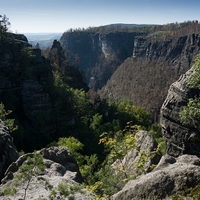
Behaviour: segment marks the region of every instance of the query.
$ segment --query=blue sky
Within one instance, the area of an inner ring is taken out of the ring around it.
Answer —
[[[71,28],[84,28],[109,24],[116,23],[141,24],[165,24],[175,22],[181,22],[191,20],[200,20],[200,0],[0,0],[0,15],[6,14],[11,24],[11,29],[13,32],[24,33],[33,33],[56,32],[63,32]]]

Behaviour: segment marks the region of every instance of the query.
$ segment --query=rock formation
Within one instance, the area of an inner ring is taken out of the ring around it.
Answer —
[[[165,155],[161,160],[157,167],[153,172],[144,175],[137,179],[129,181],[121,191],[113,195],[113,200],[128,200],[135,199],[139,200],[146,199],[144,200],[161,199],[172,199],[172,195],[178,195],[181,199],[185,196],[191,197],[190,194],[187,194],[186,189],[195,187],[199,183],[200,175],[200,158],[194,155],[183,155],[177,158],[177,159],[173,157]],[[197,190],[196,194],[198,199],[199,194]]]
[[[83,78],[84,78],[80,71],[79,72],[78,59],[76,56],[72,62],[72,58],[67,58],[70,60],[66,60],[66,58],[68,54],[68,52],[62,48],[60,42],[56,40],[54,40],[54,41],[48,56],[51,62],[52,63],[56,63],[58,67],[56,68],[67,78],[65,78],[67,85],[68,83],[71,87],[79,89],[83,89],[86,91],[90,90],[89,89],[88,85],[84,82]],[[70,61],[71,59],[71,63]]]
[[[36,177],[32,177],[29,183],[29,186],[26,192],[26,199],[37,199],[39,198],[48,199],[51,194],[52,194],[52,190],[56,191],[52,197],[53,199],[66,198],[73,195],[75,199],[92,199],[92,197],[88,195],[86,191],[80,189],[80,188],[75,191],[71,191],[68,195],[66,191],[75,185],[79,185],[84,182],[80,173],[75,159],[69,151],[69,150],[63,147],[48,147],[50,148],[40,150],[36,153],[42,155],[44,164],[45,164],[45,169]],[[24,165],[27,161],[27,157],[33,157],[35,153],[29,153],[22,156],[15,162],[10,165],[6,172],[5,177],[2,181],[1,192],[3,192],[6,188],[10,187],[13,182],[13,178],[19,173],[19,167]],[[19,199],[24,197],[24,189],[26,186],[26,181],[18,183],[17,189],[17,193],[13,196],[1,196],[0,199],[11,198]],[[58,184],[66,184],[66,182],[69,186],[69,188],[65,188],[66,196],[62,192],[58,188]]]
[[[192,69],[185,74],[180,77],[179,80],[172,84],[168,90],[168,94],[162,106],[161,110],[161,114],[160,123],[162,127],[162,131],[163,137],[166,143],[167,148],[167,152],[169,155],[177,157],[183,154],[192,154],[200,156],[200,134],[199,129],[186,126],[183,125],[180,121],[179,113],[187,103],[189,99],[199,95],[199,90],[194,88],[187,87],[187,83],[192,71]]]
[[[156,151],[158,145],[154,138],[146,131],[142,131],[137,132],[135,136],[136,142],[135,141],[136,149],[132,149],[123,159],[120,163],[118,159],[117,161],[111,165],[111,169],[114,173],[118,173],[116,172],[119,171],[120,166],[123,165],[123,169],[127,176],[133,175],[137,176],[142,174],[145,173],[149,172],[151,165],[157,165],[161,157]],[[144,169],[138,169],[137,165],[138,165],[142,156],[143,155],[147,159],[144,159],[144,163],[142,163],[143,167],[142,168]]]
[[[11,163],[16,161],[18,158],[19,157],[18,152],[15,146],[13,145],[12,138],[9,133],[9,131],[7,127],[5,125],[1,119],[0,122],[0,182],[6,170]]]

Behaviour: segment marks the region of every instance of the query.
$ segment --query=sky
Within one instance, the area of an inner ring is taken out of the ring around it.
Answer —
[[[194,20],[200,20],[200,0],[0,0],[0,15],[5,15],[8,17],[11,24],[10,30],[15,33],[55,33],[57,32],[62,33],[72,28],[85,28],[117,23],[136,24],[164,24]]]

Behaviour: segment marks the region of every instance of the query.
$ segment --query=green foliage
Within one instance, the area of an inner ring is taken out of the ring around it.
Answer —
[[[19,144],[21,144],[20,149],[27,151],[44,147],[49,142],[58,141],[56,145],[66,146],[75,157],[79,166],[81,173],[89,184],[94,184],[94,189],[97,185],[102,196],[106,196],[114,191],[118,191],[119,187],[117,183],[120,181],[121,175],[114,175],[109,172],[109,167],[115,160],[123,158],[131,148],[136,148],[134,142],[134,133],[141,128],[146,129],[151,124],[150,113],[142,108],[134,106],[132,102],[128,100],[122,100],[112,103],[97,98],[94,103],[89,99],[86,93],[83,89],[77,89],[70,86],[71,77],[65,75],[65,69],[58,65],[59,61],[58,57],[54,57],[56,58],[52,72],[48,74],[45,89],[50,96],[53,105],[55,117],[51,120],[56,123],[56,131],[53,136],[49,138],[48,130],[45,128],[49,125],[42,114],[36,117],[30,124],[25,116],[21,116],[23,122],[30,128],[26,128],[20,136]],[[31,78],[39,80],[39,74],[47,74],[46,66],[42,66],[40,72],[35,72],[35,57],[31,48],[24,48],[20,54],[20,81]],[[29,185],[29,180],[37,174],[31,157],[27,161],[28,164],[21,168],[21,175],[16,177],[20,180],[27,180],[27,188]],[[64,195],[69,196],[68,192],[73,192],[68,186],[61,185],[57,188]],[[56,189],[53,189],[50,195],[52,199],[59,193]],[[76,123],[70,126],[66,123],[68,118],[73,119]],[[123,166],[120,169],[120,173],[125,174]],[[48,182],[44,184],[49,188]],[[142,163],[144,159],[143,156],[140,162]],[[8,94],[8,99],[12,99]],[[9,104],[13,104],[10,100]],[[128,122],[132,123],[126,124]],[[103,163],[102,165],[98,163]]]
[[[172,196],[172,200],[180,200],[189,199],[193,198],[191,199],[196,200],[200,199],[200,184],[197,184],[197,185],[191,188],[184,189],[183,191],[179,191],[179,194],[176,194]]]
[[[114,138],[109,136],[107,132],[104,132],[100,137],[99,144],[103,143],[105,145],[105,149],[108,153],[109,151],[109,157],[108,159],[111,165],[116,159],[122,159],[132,148],[136,148],[135,143],[135,139],[133,134],[129,133],[124,136],[122,132],[118,131],[120,132],[116,132]]]
[[[140,149],[135,145],[136,139],[135,135],[141,127],[137,125],[132,125],[132,122],[127,122],[126,126],[124,130],[115,132],[115,134],[106,132],[102,133],[100,137],[99,144],[103,144],[105,147],[105,151],[107,156],[103,163],[101,168],[95,175],[98,181],[95,183],[91,184],[90,189],[99,195],[99,198],[102,198],[106,196],[110,196],[121,189],[128,180],[136,178],[137,176],[136,174],[128,175],[124,165],[122,161],[124,157],[130,150],[135,149],[140,152],[140,156],[138,162],[132,166],[136,172],[140,173],[144,171],[144,165],[149,157],[150,155],[144,151],[140,151]],[[116,161],[118,162],[117,169],[112,170],[111,165]]]
[[[79,167],[81,174],[86,178],[92,178],[92,174],[91,174],[95,169],[96,168],[99,161],[98,162],[98,158],[96,154],[93,154],[89,156],[81,154],[80,152],[82,152],[84,146],[77,138],[71,137],[67,137],[69,138],[59,138],[58,143],[56,143],[60,146],[63,146],[69,149],[70,151],[74,156],[75,157]]]
[[[17,189],[12,187],[10,187],[6,188],[3,192],[3,195],[6,196],[11,195],[9,196],[13,196],[17,193]]]
[[[194,199],[200,199],[200,184],[196,185],[195,187],[187,189],[187,194],[188,192],[187,196],[189,197],[192,197]]]
[[[76,148],[75,155],[81,172],[88,182],[90,190],[95,191],[101,196],[106,196],[112,194],[120,189],[119,182],[128,180],[128,178],[124,170],[122,165],[121,165],[119,174],[114,175],[110,172],[109,167],[115,160],[119,159],[121,160],[132,148],[136,148],[134,142],[135,141],[134,134],[143,127],[147,129],[150,123],[150,113],[141,108],[133,106],[132,102],[128,101],[113,103],[109,105],[105,102],[97,101],[95,105],[95,111],[93,106],[86,96],[84,91],[72,90],[71,91],[74,96],[71,100],[72,103],[77,103],[74,108],[77,112],[77,119],[80,124],[81,132],[80,139],[82,144],[85,144],[79,148],[79,141],[73,142],[69,142],[75,146],[71,148],[72,153]],[[142,171],[142,166],[147,155],[143,152],[138,170]],[[99,157],[104,164],[99,165]],[[89,150],[85,151],[84,148],[90,146]],[[90,154],[96,150],[97,154]],[[94,147],[99,141],[99,146]],[[65,142],[64,146],[69,147]],[[107,156],[102,159],[102,155]],[[58,145],[62,145],[60,141]],[[130,122],[126,124],[127,120]],[[126,125],[125,130],[123,127]],[[68,138],[63,140],[69,140]],[[77,143],[78,147],[77,147],[75,143]],[[131,177],[135,179],[135,176]]]
[[[57,188],[61,195],[65,196],[65,197],[69,195],[70,193],[70,189],[68,184],[66,183],[62,183],[58,185],[58,188]]]
[[[74,104],[72,104],[75,111],[78,116],[83,116],[88,113],[90,113],[92,108],[92,104],[90,100],[86,97],[86,94],[84,90],[82,88],[81,90],[77,89],[70,88],[71,94],[72,94],[70,98],[70,101]],[[90,109],[90,110],[87,109],[91,108]]]
[[[74,196],[70,196],[69,195],[68,200],[75,200],[75,197]]]
[[[80,167],[80,171],[83,176],[88,182],[91,181],[91,183],[94,179],[94,176],[93,175],[96,169],[98,168],[99,160],[96,154],[93,154],[89,156],[85,155],[83,158],[83,163]]]
[[[3,15],[0,15],[0,39],[4,41],[8,38],[7,35],[8,30],[10,25],[9,18],[5,15],[1,16]]]
[[[151,120],[150,112],[149,112],[143,108],[138,106],[133,106],[133,112],[136,119],[136,124],[140,125],[144,127],[148,127],[151,123],[151,122],[150,118]]]
[[[159,124],[152,124],[148,129],[149,132],[154,138],[158,144],[157,150],[156,151],[162,155],[165,155],[166,151],[166,148],[164,140],[162,136],[161,127]]]
[[[26,163],[19,167],[20,173],[16,175],[17,185],[20,182],[26,182],[26,184],[24,190],[24,199],[26,198],[27,192],[28,189],[31,183],[31,179],[32,181],[33,177],[37,177],[45,168],[46,166],[44,164],[42,155],[35,152],[34,153],[33,157],[27,157]]]
[[[199,128],[200,112],[200,97],[198,96],[197,96],[193,98],[190,98],[187,104],[187,106],[185,106],[179,114],[180,118],[180,119],[183,124],[190,125],[196,128]],[[196,89],[200,90],[200,56],[197,56],[195,62],[195,63],[193,66],[193,71],[192,71],[188,81],[187,86],[191,88],[198,88]]]
[[[5,108],[4,104],[2,103],[0,103],[0,118],[5,124],[9,129],[10,132],[12,132],[16,130],[17,130],[18,126],[16,124],[15,126],[15,121],[14,119],[10,119],[9,120],[8,115],[12,113],[12,111],[10,110],[6,111]]]
[[[25,79],[30,78],[30,74],[34,74],[34,71],[31,71],[31,68],[34,62],[35,55],[33,55],[33,53],[32,48],[28,47],[26,47],[22,49],[20,55],[20,79],[23,80],[27,80]]]
[[[74,199],[74,196],[73,195],[77,192],[78,192],[82,193],[83,191],[84,185],[78,184],[76,183],[72,185],[69,185],[66,181],[65,183],[61,183],[51,191],[51,195],[50,193],[49,198],[53,200],[54,199],[59,199],[63,197],[66,199],[66,197],[69,199]]]
[[[189,100],[186,107],[184,107],[182,111],[180,113],[180,118],[182,123],[184,124],[188,124],[193,126],[197,128],[199,127],[199,123],[198,122],[200,119],[200,99],[199,97],[195,97],[197,98],[189,99]]]
[[[58,143],[59,146],[63,146],[69,149],[71,153],[75,156],[77,156],[80,154],[78,153],[81,149],[82,150],[84,145],[77,139],[73,137],[70,137],[66,138],[59,138]]]
[[[110,105],[110,112],[114,114],[113,118],[116,118],[120,120],[121,124],[120,123],[121,128],[125,126],[127,122],[132,121],[133,124],[136,124],[141,126],[145,128],[146,126],[146,128],[151,124],[151,120],[150,113],[146,110],[145,109],[138,106],[134,106],[132,102],[130,100],[124,99],[126,100],[120,100],[119,102],[115,102]]]
[[[195,62],[193,66],[192,67],[192,71],[188,81],[187,86],[193,88],[198,88],[200,91],[200,55],[196,56]]]
[[[55,198],[57,194],[56,190],[54,189],[53,189],[50,194],[49,197],[51,199],[55,199]]]

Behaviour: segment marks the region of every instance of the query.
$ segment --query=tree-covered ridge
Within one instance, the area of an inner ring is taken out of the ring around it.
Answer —
[[[133,24],[117,24],[95,27],[82,28],[70,29],[65,32],[88,32],[95,33],[104,34],[112,32],[138,32],[149,34],[153,34],[172,36],[176,36],[185,35],[193,33],[199,33],[200,31],[200,24],[198,20],[192,20],[194,21],[190,21],[171,23],[162,25],[144,24],[139,25]]]

